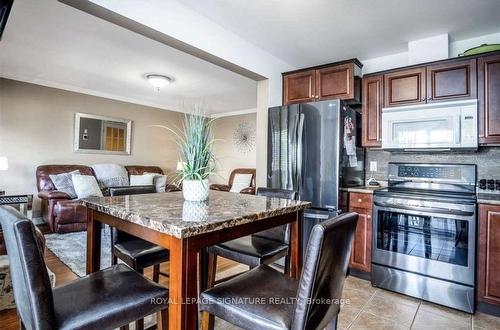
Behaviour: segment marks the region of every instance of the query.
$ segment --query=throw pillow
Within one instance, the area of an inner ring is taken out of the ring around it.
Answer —
[[[75,191],[79,199],[83,198],[92,197],[104,197],[95,177],[88,175],[73,174],[72,179]]]
[[[79,170],[75,170],[75,171],[63,173],[58,174],[50,175],[49,176],[57,190],[63,192],[67,194],[73,199],[77,197],[77,195],[74,188],[72,180],[72,175],[75,174],[80,174]]]
[[[167,176],[162,174],[145,172],[144,174],[154,174],[153,183],[155,186],[156,193],[157,192],[165,192],[167,180]]]
[[[136,186],[153,185],[153,181],[156,174],[144,174],[142,175],[131,175],[130,178],[130,185],[132,186]]]
[[[235,174],[233,181],[233,183],[231,187],[230,192],[235,192],[239,193],[242,190],[246,188],[250,187],[253,175],[251,174]]]
[[[124,166],[116,164],[95,164],[91,166],[94,172],[98,182],[102,189],[103,188],[128,186],[129,182],[128,174]]]

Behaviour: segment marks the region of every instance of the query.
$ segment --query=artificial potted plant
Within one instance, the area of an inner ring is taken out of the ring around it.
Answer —
[[[175,135],[176,142],[179,146],[182,165],[178,170],[183,192],[184,199],[188,201],[202,201],[208,199],[209,189],[208,177],[214,173],[215,163],[215,159],[212,150],[214,141],[213,134],[213,124],[214,120],[206,117],[197,105],[193,114],[186,114],[183,121],[183,125],[182,129],[174,129],[164,126],[158,126],[166,129]]]

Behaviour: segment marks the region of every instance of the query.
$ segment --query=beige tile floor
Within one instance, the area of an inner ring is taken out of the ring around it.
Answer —
[[[349,299],[350,303],[343,306],[339,315],[338,328],[351,330],[364,329],[376,330],[381,329],[423,329],[427,330],[475,329],[479,330],[494,329],[500,329],[500,318],[480,313],[472,315],[410,297],[402,295],[381,289],[373,288],[370,282],[353,277],[347,277],[345,284],[343,294],[344,299]]]
[[[480,313],[472,315],[451,309],[381,289],[372,287],[370,282],[353,277],[347,277],[344,288],[343,298],[350,303],[343,305],[339,314],[338,329],[347,330],[387,330],[394,329],[439,330],[470,329],[479,330],[500,329],[500,318]],[[238,328],[216,318],[215,328],[221,330],[234,330]]]

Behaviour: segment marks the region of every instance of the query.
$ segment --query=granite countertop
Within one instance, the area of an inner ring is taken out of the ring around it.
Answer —
[[[311,202],[305,202],[226,192],[210,191],[209,198],[206,202],[193,202],[185,201],[181,192],[172,192],[110,197],[94,197],[81,200],[85,205],[94,210],[113,216],[180,238],[184,238],[260,220],[275,216],[293,212],[310,207]]]
[[[362,193],[373,194],[374,191],[385,188],[384,186],[358,186],[356,187],[350,187],[342,188],[339,190],[344,191],[358,193]]]
[[[487,204],[500,205],[500,194],[484,194],[478,193],[477,196],[477,203],[482,204]]]

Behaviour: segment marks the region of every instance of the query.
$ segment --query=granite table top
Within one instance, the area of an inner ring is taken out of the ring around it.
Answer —
[[[172,192],[109,197],[92,197],[81,200],[88,208],[146,227],[180,238],[190,237],[255,221],[264,221],[268,218],[298,211],[310,207],[310,202],[297,201],[226,192],[210,191],[208,200],[204,202],[195,202],[185,201],[181,192]]]

